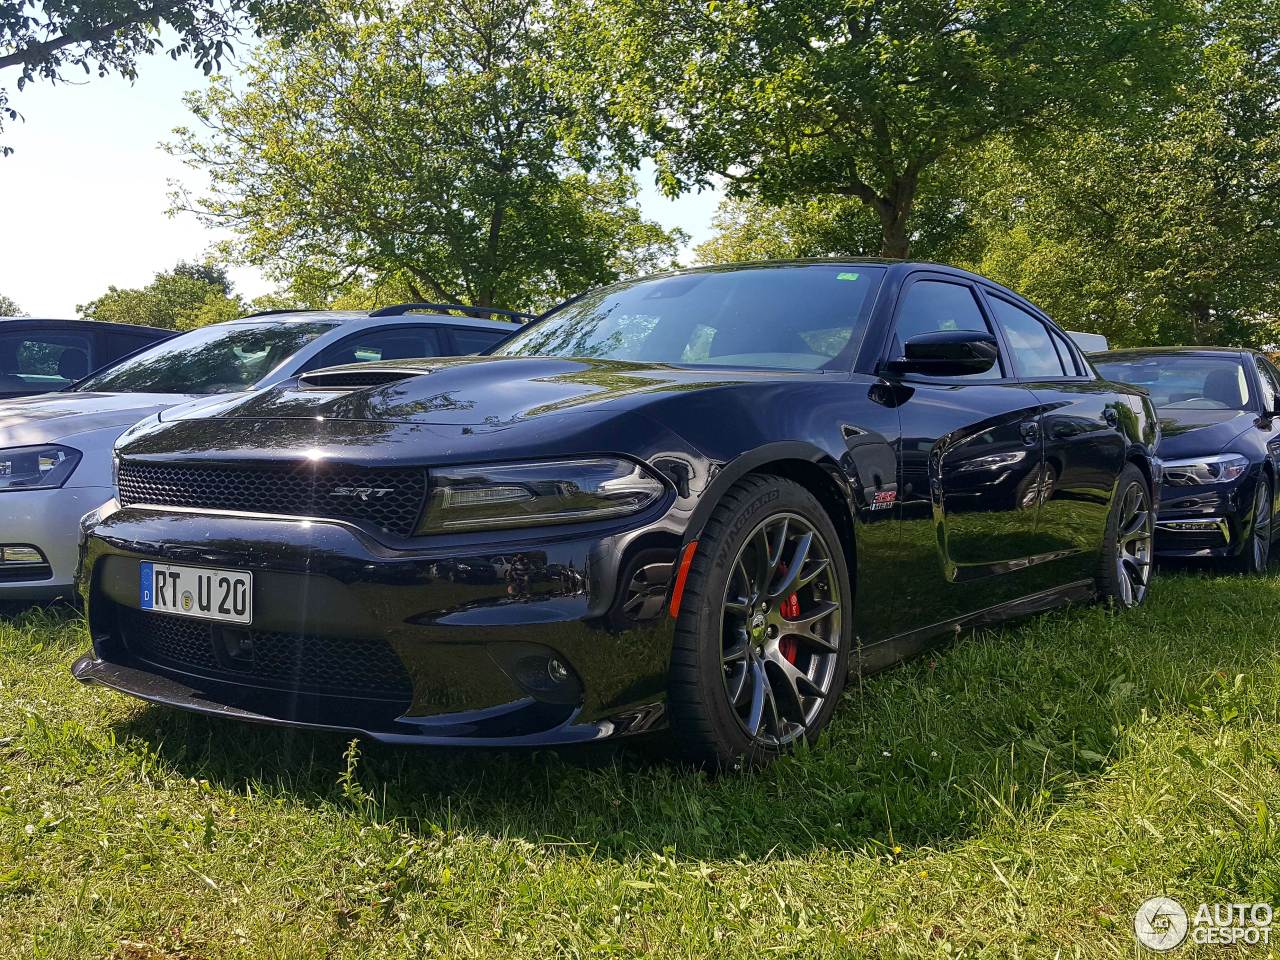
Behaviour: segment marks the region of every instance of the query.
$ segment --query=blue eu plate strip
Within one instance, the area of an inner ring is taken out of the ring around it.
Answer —
[[[150,562],[141,562],[140,567],[140,608],[145,609],[153,609],[152,589],[154,580],[153,571],[154,564]]]

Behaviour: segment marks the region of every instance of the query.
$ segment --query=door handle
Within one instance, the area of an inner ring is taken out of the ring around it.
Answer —
[[[1106,422],[1111,426],[1114,427],[1118,426],[1119,421],[1119,417],[1115,409],[1109,406],[1104,408],[1103,417]]]
[[[1025,444],[1030,445],[1038,442],[1040,435],[1040,430],[1038,422],[1034,421],[1025,421],[1020,426],[1020,433]]]

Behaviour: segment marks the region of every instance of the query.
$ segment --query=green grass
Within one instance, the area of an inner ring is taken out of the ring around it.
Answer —
[[[1280,580],[1163,576],[1146,608],[1128,616],[1088,607],[1055,613],[999,631],[967,635],[932,655],[851,688],[822,746],[752,776],[714,780],[626,751],[500,753],[395,749],[179,715],[73,682],[66,667],[84,640],[73,616],[33,610],[0,622],[0,957],[223,958],[504,956],[1133,957],[1132,912],[1143,899],[1165,891],[1185,902],[1280,900]]]

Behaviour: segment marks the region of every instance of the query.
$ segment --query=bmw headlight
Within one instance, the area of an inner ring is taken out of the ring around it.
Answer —
[[[48,445],[0,449],[0,492],[16,490],[47,489],[61,487],[71,475],[81,459],[81,453],[71,448],[57,445]]]
[[[618,458],[596,458],[503,464],[445,467],[430,470],[430,489],[427,510],[419,533],[440,533],[591,521],[618,517],[637,512],[659,500],[665,490],[662,481],[640,464]]]
[[[1168,484],[1178,486],[1192,486],[1228,482],[1241,476],[1248,470],[1249,461],[1246,457],[1236,454],[1221,454],[1210,456],[1163,461],[1163,481]]]

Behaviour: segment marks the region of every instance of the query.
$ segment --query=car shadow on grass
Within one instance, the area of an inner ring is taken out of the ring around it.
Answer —
[[[819,848],[858,850],[945,844],[968,837],[996,818],[1046,815],[1068,795],[1085,789],[1124,753],[1126,730],[1141,717],[1193,708],[1229,680],[1274,659],[1280,630],[1280,588],[1275,581],[1181,573],[1159,579],[1147,607],[1127,614],[1096,606],[1055,611],[1009,627],[967,635],[908,664],[851,684],[822,743],[759,772],[715,778],[660,759],[661,737],[654,743],[529,752],[388,747],[333,735],[250,726],[144,707],[115,729],[123,749],[144,747],[180,776],[201,779],[231,793],[280,798],[303,805],[347,807],[351,815],[393,823],[406,832],[441,829],[586,846],[597,856],[625,858],[649,850],[702,859],[796,855]]]

